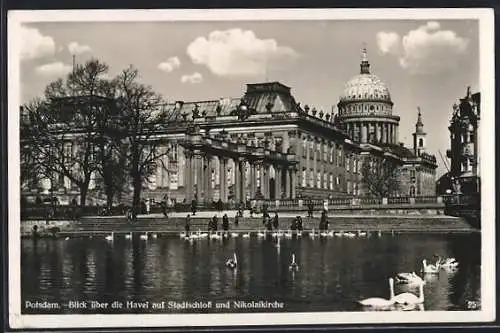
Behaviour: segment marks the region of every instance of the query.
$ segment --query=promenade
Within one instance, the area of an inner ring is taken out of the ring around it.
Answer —
[[[35,224],[40,235],[47,235],[54,234],[61,237],[72,236],[102,236],[112,232],[117,235],[131,233],[140,233],[175,234],[183,231],[187,214],[191,214],[191,231],[207,231],[210,219],[217,215],[219,230],[222,230],[222,218],[224,214],[228,214],[230,230],[234,232],[256,232],[264,229],[262,214],[255,214],[251,218],[248,211],[244,211],[243,217],[239,218],[239,224],[235,225],[236,210],[227,210],[222,212],[208,211],[200,211],[195,215],[185,212],[172,212],[166,217],[162,214],[155,214],[139,215],[137,221],[133,222],[129,221],[123,216],[88,216],[72,221],[57,221],[27,220],[21,222],[21,235],[30,236]],[[465,219],[441,215],[418,215],[414,214],[398,215],[337,214],[330,213],[328,217],[329,225],[329,230],[351,232],[363,231],[374,232],[407,233],[411,232],[424,233],[467,233],[480,231],[468,224]],[[304,229],[306,233],[312,229],[319,230],[320,213],[316,210],[312,218],[308,218],[305,212],[285,212],[279,213],[279,229],[286,230],[290,228],[292,220],[298,215],[302,216]],[[53,232],[56,227],[57,233]],[[271,218],[275,215],[271,213]]]

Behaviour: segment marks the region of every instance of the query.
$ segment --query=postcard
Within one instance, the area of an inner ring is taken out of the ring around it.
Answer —
[[[9,268],[9,323],[12,328],[78,328],[330,324],[383,324],[491,322],[495,319],[495,280],[494,123],[494,26],[492,9],[446,9],[85,10],[17,11],[8,12]]]

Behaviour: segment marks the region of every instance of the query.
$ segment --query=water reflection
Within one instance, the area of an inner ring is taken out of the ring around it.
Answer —
[[[175,236],[144,241],[135,236],[132,240],[118,239],[112,242],[96,239],[77,239],[63,240],[43,239],[22,241],[22,300],[58,301],[62,303],[73,300],[95,300],[106,302],[130,300],[160,302],[164,300],[191,301],[264,300],[285,302],[285,311],[352,311],[363,310],[356,304],[357,300],[372,297],[388,297],[387,278],[399,272],[420,272],[423,258],[433,261],[436,254],[445,257],[454,257],[461,263],[456,271],[441,270],[438,274],[424,274],[425,310],[465,310],[469,301],[479,305],[480,285],[480,235],[402,235],[362,238],[317,238],[281,239],[278,248],[276,240],[256,238],[200,239],[190,242]],[[395,293],[412,292],[418,295],[418,289],[407,285],[395,284]],[[224,264],[236,252],[238,260],[237,270],[228,269]],[[295,255],[299,270],[289,270],[293,254]],[[422,310],[423,305],[407,308],[396,308],[401,311]],[[239,311],[233,309],[223,311]]]

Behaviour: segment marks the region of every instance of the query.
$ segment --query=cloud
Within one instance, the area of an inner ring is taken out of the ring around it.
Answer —
[[[180,67],[181,63],[178,57],[174,56],[176,57],[171,57],[166,60],[165,62],[161,62],[158,66],[158,69],[168,73],[172,72],[173,70]]]
[[[61,76],[65,75],[71,71],[72,67],[72,66],[65,64],[61,62],[52,62],[54,63],[50,63],[38,66],[35,70],[37,74],[47,76]]]
[[[203,78],[201,74],[197,72],[194,73],[189,75],[183,75],[181,78],[181,82],[184,83],[189,83],[194,84],[201,83],[203,80]]]
[[[397,33],[393,32],[378,32],[376,36],[377,44],[379,48],[380,51],[384,54],[396,54],[399,52],[400,44],[401,44],[400,37]]]
[[[272,39],[258,39],[252,30],[231,29],[223,31],[213,31],[207,37],[198,37],[187,46],[187,53],[194,63],[205,65],[214,74],[220,76],[250,76],[263,75],[269,69],[274,69],[285,68],[298,57],[298,53],[291,48],[286,46],[279,46],[276,40]]]
[[[86,52],[90,52],[92,50],[90,46],[86,45],[81,45],[77,42],[72,42],[68,45],[68,49],[71,54],[76,55],[82,54]]]
[[[431,21],[414,30],[409,31],[406,35],[400,38],[398,34],[393,32],[379,32],[377,35],[377,41],[379,49],[382,53],[394,55],[398,57],[400,66],[412,74],[438,74],[451,71],[457,68],[460,56],[466,53],[468,45],[468,40],[457,35],[454,31],[448,30],[442,30],[439,22]]]
[[[52,55],[56,52],[56,45],[54,39],[51,37],[42,35],[38,29],[33,28],[21,27],[21,33],[20,37],[21,45],[21,59],[27,60],[28,59],[34,59]]]

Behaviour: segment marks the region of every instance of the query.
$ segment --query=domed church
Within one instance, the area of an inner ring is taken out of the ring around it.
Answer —
[[[348,81],[337,105],[338,111],[338,120],[340,125],[349,135],[356,142],[362,143],[383,144],[398,144],[398,129],[400,117],[393,114],[393,104],[389,90],[386,85],[379,77],[374,74],[370,73],[370,65],[368,61],[366,49],[362,51],[362,59],[360,67],[360,73],[352,78]]]

